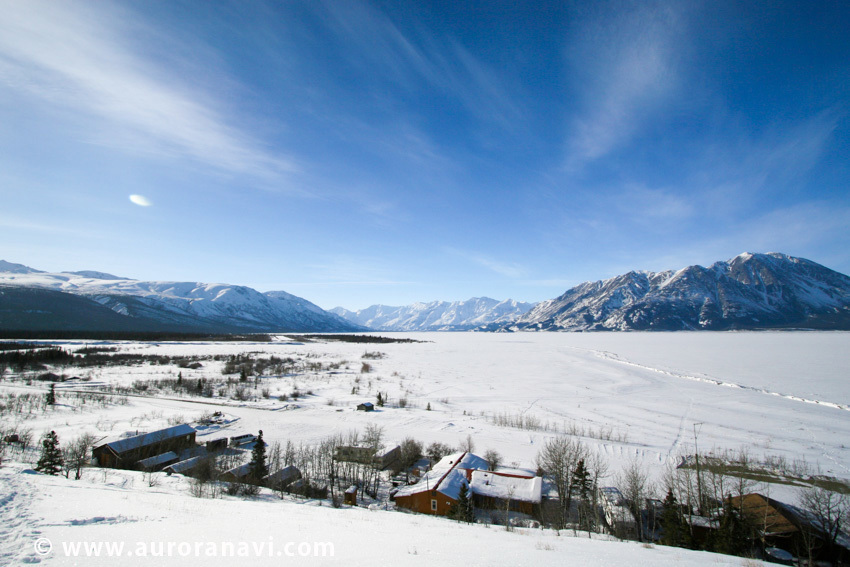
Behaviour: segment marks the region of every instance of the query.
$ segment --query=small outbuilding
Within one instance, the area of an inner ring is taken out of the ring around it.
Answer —
[[[344,503],[349,505],[356,506],[357,504],[357,495],[358,489],[356,485],[351,485],[344,493]]]
[[[246,463],[232,468],[222,473],[221,480],[228,482],[247,482],[250,473],[251,463]]]
[[[172,451],[167,452],[138,461],[136,467],[140,470],[147,472],[155,472],[160,470],[166,466],[176,463],[179,461],[178,455]]]
[[[204,454],[203,456],[197,456],[165,466],[163,470],[167,475],[176,474],[191,475],[194,469],[203,463],[205,459],[210,458]]]
[[[358,405],[357,408],[358,411],[364,411],[369,412],[374,411],[375,408],[373,403],[369,402],[365,402]]]
[[[290,465],[270,474],[263,478],[263,484],[268,487],[277,490],[285,489],[294,482],[302,478],[302,473],[297,467]]]

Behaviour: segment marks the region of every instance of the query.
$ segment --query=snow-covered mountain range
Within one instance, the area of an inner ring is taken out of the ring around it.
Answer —
[[[778,328],[850,329],[850,277],[808,260],[777,253],[760,254],[744,253],[728,261],[718,262],[709,267],[691,266],[677,271],[653,272],[631,272],[607,280],[580,284],[557,298],[540,303],[514,323],[506,326],[504,330],[553,330],[574,331],[597,330],[708,330]]]
[[[216,333],[251,332],[334,332],[361,331],[365,329],[322,309],[308,301],[282,291],[262,293],[244,286],[187,282],[139,281],[91,271],[47,273],[23,265],[0,261],[0,328],[20,330],[94,330],[183,331]]]
[[[454,302],[436,301],[428,303],[416,303],[406,306],[396,307],[376,305],[357,311],[350,311],[341,307],[333,308],[332,312],[356,324],[376,330],[391,331],[457,331],[478,329],[491,330],[513,322],[532,308],[533,304],[510,300],[500,301],[485,297]]]
[[[677,271],[653,272],[635,271],[606,280],[580,284],[558,297],[535,305],[511,300],[499,301],[485,297],[456,302],[437,301],[398,307],[377,305],[355,312],[339,307],[327,312],[307,300],[279,291],[262,293],[245,286],[188,282],[139,281],[93,271],[48,273],[0,260],[0,329],[13,330],[154,331],[224,333],[277,332],[434,331],[492,330],[515,331],[704,330],[795,328],[850,330],[850,277],[813,262],[777,253],[761,254],[746,253],[708,267],[692,266]]]

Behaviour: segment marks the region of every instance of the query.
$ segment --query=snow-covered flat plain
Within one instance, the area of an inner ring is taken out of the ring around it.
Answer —
[[[781,458],[842,479],[850,479],[850,386],[850,333],[785,332],[779,333],[534,333],[494,334],[474,333],[380,334],[423,341],[418,343],[364,344],[292,341],[297,336],[270,343],[120,343],[121,351],[174,356],[207,356],[252,353],[254,357],[278,356],[325,364],[324,368],[283,376],[261,376],[256,401],[243,402],[219,398],[129,397],[126,405],[78,409],[62,406],[62,390],[176,377],[179,371],[185,380],[221,378],[223,360],[204,359],[198,370],[165,365],[65,370],[87,380],[64,383],[59,389],[60,405],[50,413],[27,417],[26,424],[38,434],[52,428],[66,441],[86,430],[100,436],[161,427],[180,419],[190,421],[205,411],[220,410],[228,416],[227,424],[199,431],[198,440],[263,430],[267,441],[314,443],[331,434],[381,425],[388,441],[414,437],[427,444],[436,441],[456,446],[471,436],[478,452],[495,448],[507,464],[532,468],[538,451],[548,437],[564,431],[575,433],[608,460],[610,483],[625,462],[637,458],[655,479],[698,445],[701,453],[746,450],[753,459]],[[26,462],[3,467],[0,497],[5,513],[20,519],[17,528],[5,532],[16,550],[39,535],[60,541],[101,539],[128,542],[166,537],[176,541],[217,540],[335,541],[336,558],[286,558],[293,563],[365,564],[383,556],[395,564],[534,565],[741,564],[740,559],[614,542],[594,542],[541,531],[507,533],[495,527],[459,526],[449,521],[382,510],[334,509],[268,497],[257,502],[238,499],[202,500],[190,496],[185,481],[175,476],[152,488],[132,473],[89,472],[78,482],[23,473]],[[372,414],[353,410],[357,403],[374,400],[378,391],[388,394],[390,403]],[[796,488],[775,486],[770,495],[794,502]],[[126,565],[179,564],[177,558],[155,562],[141,558],[121,560]],[[74,565],[73,559],[56,552],[41,558],[51,564]],[[28,386],[5,380],[0,388],[31,391],[41,385]],[[295,389],[312,394],[284,401],[276,398]],[[281,564],[280,558],[265,558],[251,564]],[[531,428],[505,426],[520,419]],[[381,352],[383,357],[363,359],[365,353]],[[268,400],[258,394],[265,387],[271,392]],[[4,557],[32,558],[15,552]],[[83,343],[64,343],[73,350]]]

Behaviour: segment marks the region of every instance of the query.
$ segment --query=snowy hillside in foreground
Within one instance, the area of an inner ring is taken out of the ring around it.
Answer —
[[[485,297],[453,302],[437,301],[426,303],[420,303],[399,307],[376,305],[357,311],[350,311],[341,307],[333,308],[332,312],[356,324],[375,330],[398,331],[453,331],[470,330],[486,327],[499,326],[513,322],[532,308],[533,304],[510,300],[500,301]]]
[[[346,507],[341,510],[293,499],[282,501],[268,493],[258,502],[230,496],[225,499],[199,499],[188,495],[188,479],[161,476],[157,486],[149,487],[142,473],[109,470],[105,481],[100,471],[89,470],[80,482],[30,473],[19,466],[0,468],[0,517],[7,539],[0,554],[3,564],[12,567],[41,562],[46,565],[137,566],[235,566],[326,565],[373,566],[377,563],[397,566],[599,566],[714,567],[720,565],[741,566],[741,558],[635,543],[589,539],[584,535],[556,534],[552,530],[522,529],[509,533],[502,528],[460,524],[444,519],[388,511]],[[79,542],[102,543],[100,556],[73,555],[73,546]],[[49,542],[53,551],[42,557],[33,552],[37,540],[44,550]]]
[[[673,272],[632,272],[603,281],[587,282],[573,288],[558,298],[542,302],[508,328],[512,330],[712,330],[778,328],[850,329],[850,278],[811,261],[776,253],[764,254],[745,253],[725,262],[717,262],[710,267],[692,266]]]
[[[303,299],[282,291],[262,293],[244,286],[188,282],[137,281],[98,272],[86,271],[62,273],[47,273],[4,261],[0,265],[0,293],[7,292],[5,303],[17,302],[22,306],[15,313],[3,313],[2,327],[13,329],[32,329],[32,311],[40,311],[42,315],[37,322],[49,329],[74,329],[75,321],[66,320],[73,315],[66,305],[73,300],[59,294],[71,294],[94,303],[90,305],[75,305],[79,325],[92,318],[102,320],[102,329],[132,330],[134,326],[139,330],[188,330],[210,332],[298,332],[357,331],[359,327]],[[98,309],[98,305],[124,317],[116,321]],[[60,293],[35,295],[33,290],[47,290]],[[49,313],[61,314],[51,319]]]

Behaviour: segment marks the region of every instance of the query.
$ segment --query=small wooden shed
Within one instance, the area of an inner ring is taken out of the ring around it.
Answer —
[[[356,506],[357,504],[357,495],[358,487],[355,485],[351,485],[344,493],[344,503],[349,505]]]

